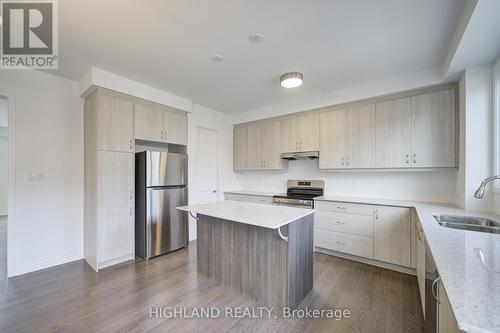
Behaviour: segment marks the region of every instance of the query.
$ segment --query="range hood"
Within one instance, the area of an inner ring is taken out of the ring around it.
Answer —
[[[319,152],[317,151],[312,151],[308,152],[302,152],[286,153],[282,153],[281,156],[282,159],[290,160],[307,159],[315,159],[319,158]]]

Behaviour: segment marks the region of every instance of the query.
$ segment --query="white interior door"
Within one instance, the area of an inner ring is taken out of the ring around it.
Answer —
[[[197,178],[198,182],[197,199],[198,203],[204,203],[217,201],[219,197],[219,131],[202,128],[198,128],[198,155],[197,161],[198,171]]]

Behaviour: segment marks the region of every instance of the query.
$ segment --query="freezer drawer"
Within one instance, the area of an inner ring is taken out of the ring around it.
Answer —
[[[138,223],[136,231],[136,251],[139,256],[147,259],[173,251],[188,246],[188,219],[187,212],[182,212],[175,208],[187,204],[187,187],[172,187],[170,188],[147,188],[146,191],[145,223]]]

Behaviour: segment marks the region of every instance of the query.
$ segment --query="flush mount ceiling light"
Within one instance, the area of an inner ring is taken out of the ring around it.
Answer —
[[[261,42],[263,39],[263,35],[258,33],[253,33],[248,36],[249,41],[255,43]]]
[[[289,72],[282,75],[281,74],[280,80],[281,86],[285,88],[294,88],[299,86],[302,85],[303,79],[303,74],[299,72]]]
[[[215,54],[211,56],[211,60],[214,62],[217,62],[218,63],[223,61],[224,59],[224,57],[218,54]]]

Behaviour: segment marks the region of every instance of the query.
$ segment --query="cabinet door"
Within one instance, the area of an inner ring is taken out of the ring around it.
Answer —
[[[456,167],[456,120],[455,97],[455,90],[451,89],[412,97],[412,148],[413,152],[411,164],[415,167]]]
[[[425,236],[420,224],[421,223],[416,219],[417,238],[416,261],[416,266],[417,276],[419,288],[421,302],[424,315],[425,315],[425,246],[424,242],[425,240]]]
[[[262,159],[261,157],[262,135],[261,124],[252,125],[248,126],[248,144],[247,149],[248,153],[247,158],[247,165],[249,170],[257,170],[263,167]]]
[[[246,170],[247,168],[247,162],[248,130],[247,126],[234,127],[233,138],[233,168],[235,171]]]
[[[179,113],[171,111],[164,111],[164,121],[163,123],[164,135],[166,138],[165,142],[182,145],[187,145],[187,115],[184,113]]]
[[[111,205],[98,207],[98,263],[100,263],[134,254],[135,248],[135,228],[133,204],[126,204],[124,205]]]
[[[129,152],[134,152],[133,129],[133,104],[130,102],[104,94],[99,95],[98,118],[98,149],[103,150]]]
[[[454,315],[451,304],[441,281],[440,283],[439,281],[438,292],[440,303],[438,306],[438,333],[457,333],[462,332],[458,327],[457,322]]]
[[[303,152],[312,151],[319,151],[319,114],[310,114],[297,117],[298,127],[299,151]]]
[[[154,141],[160,142],[163,141],[163,111],[158,109],[153,108],[145,105],[135,104],[134,107],[134,133],[135,139]]]
[[[410,210],[407,208],[392,207],[378,206],[375,211],[375,259],[386,262],[408,267],[410,266]]]
[[[98,185],[97,198],[98,205],[113,205],[130,204],[133,202],[134,194],[135,161],[134,154],[128,153],[105,151],[99,151],[97,157],[97,181]]]
[[[321,113],[319,117],[320,127],[319,131],[320,135],[320,141],[319,152],[320,150],[319,165],[319,169],[332,169],[345,168],[346,129],[346,109],[340,109],[338,110],[333,110]]]
[[[351,108],[347,114],[347,119],[346,123],[347,131],[347,151],[346,164],[347,168],[375,168],[375,105],[373,104],[361,106],[362,107]]]
[[[297,152],[300,150],[299,143],[300,140],[299,135],[299,124],[298,117],[286,118],[288,119],[283,120],[282,125],[282,153],[293,152]]]
[[[99,263],[109,260],[116,259],[134,253],[134,230],[135,226],[134,221],[134,167],[135,163],[134,154],[130,153],[103,151],[98,151],[98,189],[97,196],[98,214],[97,212],[98,224],[97,228],[98,246],[97,255]]]
[[[410,166],[411,154],[411,97],[380,103],[376,103],[376,168],[401,168]]]
[[[274,170],[283,169],[285,164],[284,163],[280,156],[281,152],[281,121],[274,121],[270,122],[264,123],[261,126],[261,135],[262,137],[261,148],[262,169]]]

